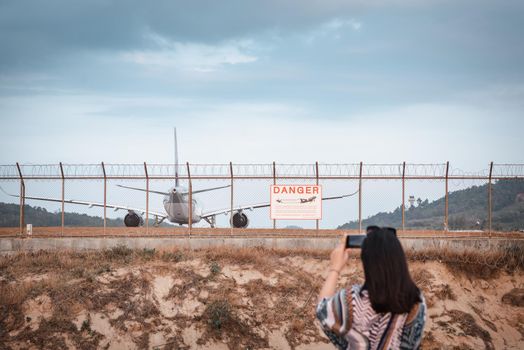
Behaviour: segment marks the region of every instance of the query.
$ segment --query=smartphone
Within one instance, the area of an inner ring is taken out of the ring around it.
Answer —
[[[364,240],[366,236],[367,235],[347,235],[346,238],[346,248],[361,248],[362,243]]]

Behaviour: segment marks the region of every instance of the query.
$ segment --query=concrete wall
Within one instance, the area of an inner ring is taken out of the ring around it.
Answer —
[[[58,237],[22,238],[10,237],[0,238],[0,254],[11,254],[24,251],[53,250],[94,250],[105,249],[121,245],[134,249],[162,249],[183,248],[196,249],[220,246],[243,247],[254,247],[259,246],[278,249],[310,249],[321,250],[334,248],[340,241],[340,237],[264,237],[260,238],[238,237],[172,237]],[[524,248],[524,239],[452,238],[400,238],[405,250],[421,250],[446,248],[450,250],[465,250],[488,251],[501,248],[509,244],[517,244]]]

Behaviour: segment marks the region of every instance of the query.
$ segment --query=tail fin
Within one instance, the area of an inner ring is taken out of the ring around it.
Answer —
[[[174,147],[175,167],[175,186],[178,187],[179,185],[179,167],[178,150],[177,139],[176,126],[174,129]]]

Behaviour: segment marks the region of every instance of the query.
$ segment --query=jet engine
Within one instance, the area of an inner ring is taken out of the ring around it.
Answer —
[[[133,211],[129,211],[129,212],[124,218],[124,222],[126,227],[135,227],[142,226],[144,222],[142,216],[137,213]]]
[[[247,228],[249,224],[249,220],[247,216],[247,215],[242,212],[238,212],[234,214],[232,218],[232,223],[235,228]]]

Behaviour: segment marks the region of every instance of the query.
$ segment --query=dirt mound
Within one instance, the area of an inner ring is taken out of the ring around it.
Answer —
[[[217,248],[198,251],[173,251],[135,250],[119,247],[107,251],[83,253],[65,252],[58,253],[44,252],[23,254],[0,258],[0,349],[44,348],[209,349],[333,349],[319,329],[315,317],[316,296],[327,271],[329,253],[324,251],[285,251],[254,248],[246,249]],[[423,290],[429,308],[423,348],[433,349],[450,348],[497,348],[518,349],[524,346],[524,316],[521,309],[524,274],[520,271],[508,272],[506,268],[490,273],[486,279],[454,267],[451,271],[445,262],[416,260],[409,263],[414,280]],[[341,273],[340,286],[363,282],[361,263],[355,257]]]

